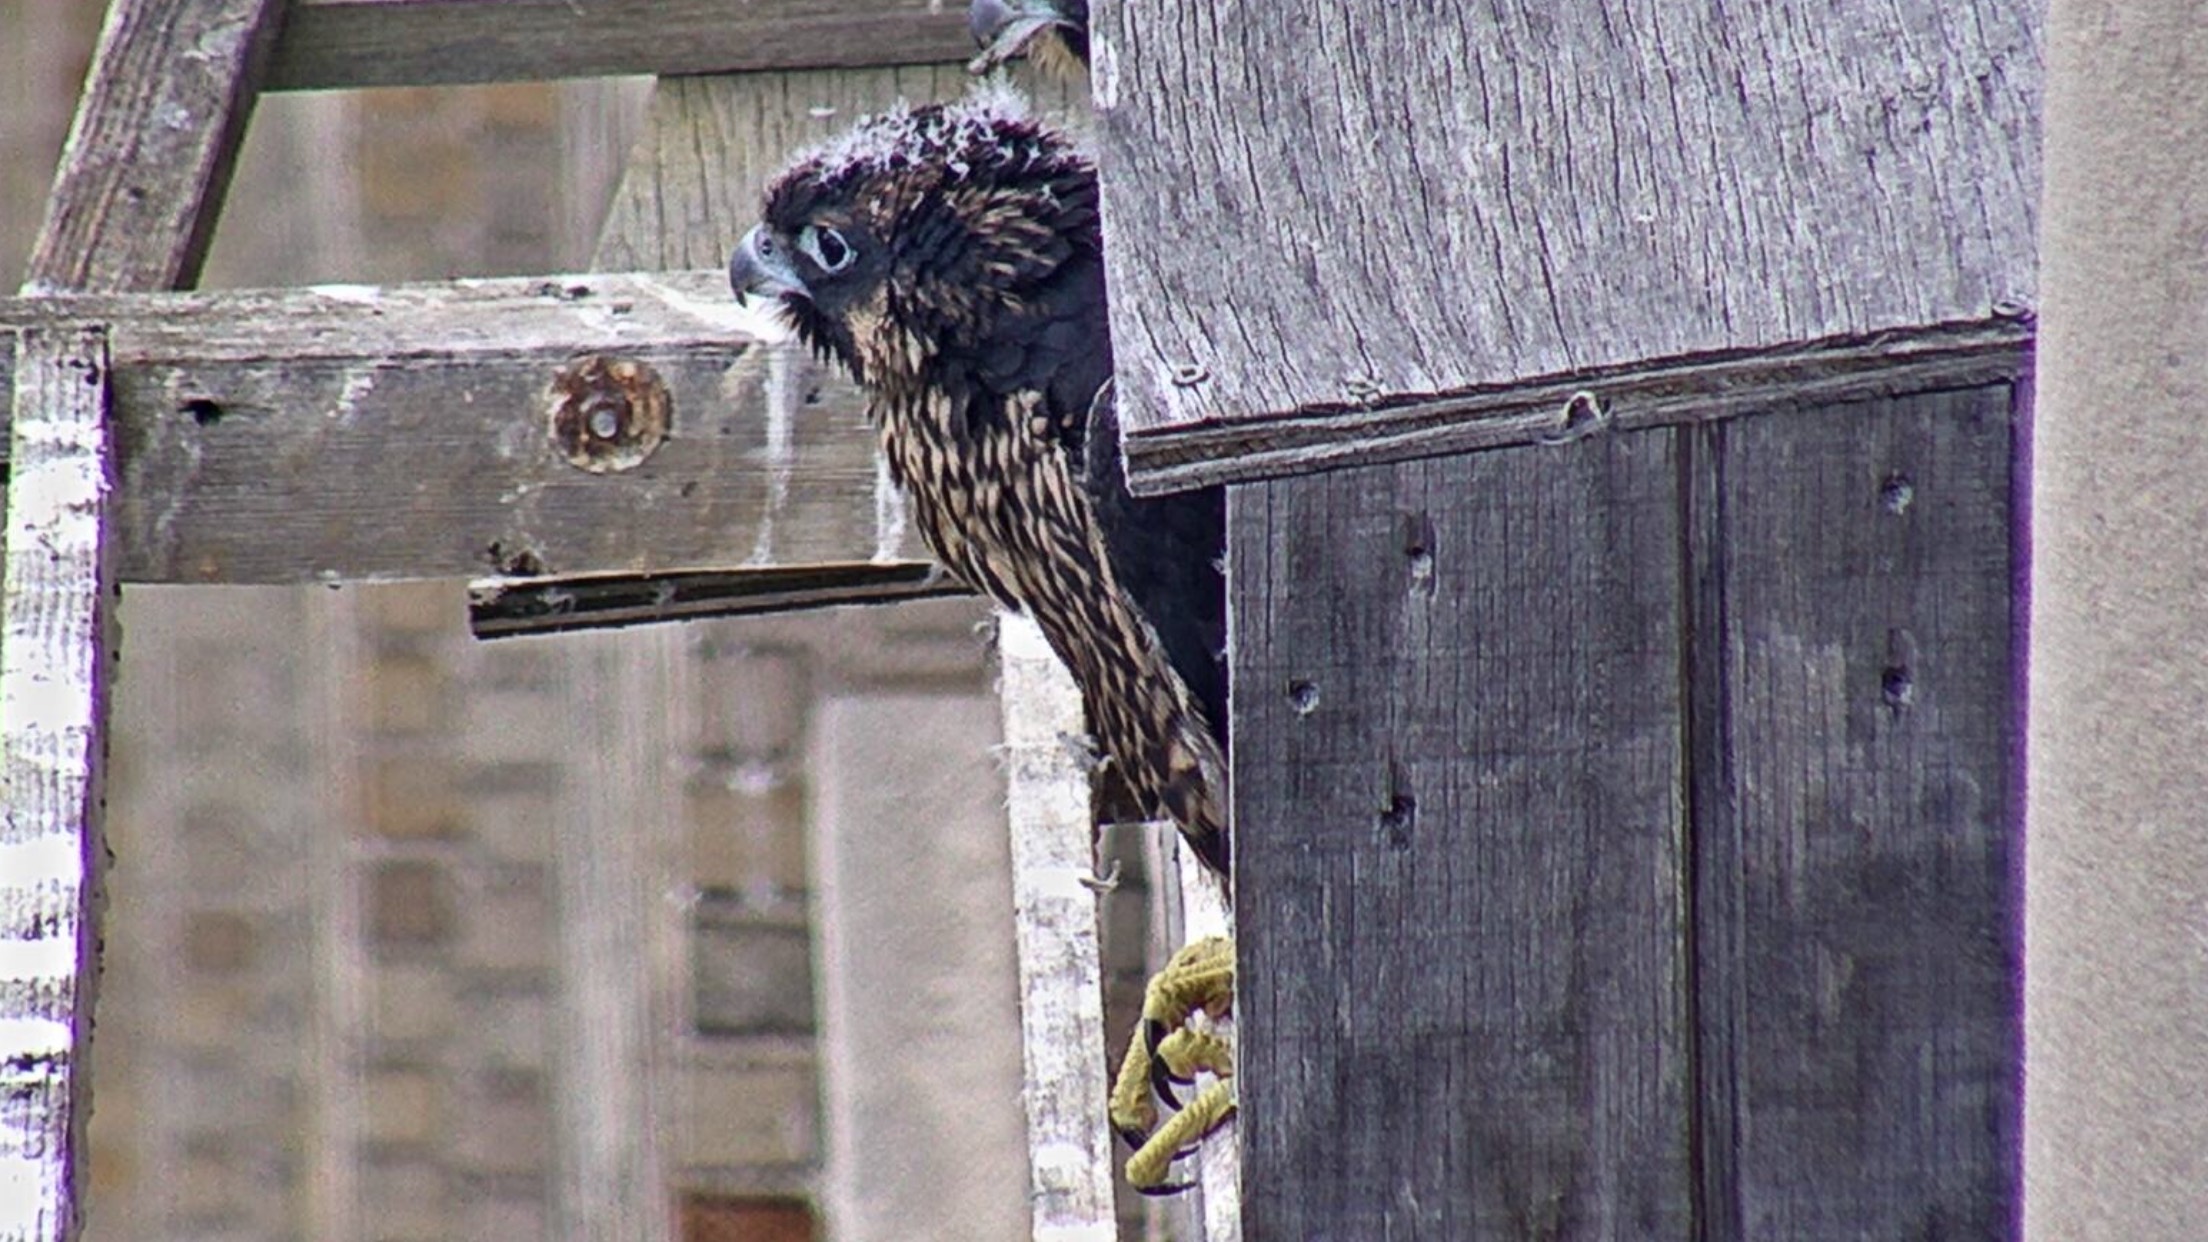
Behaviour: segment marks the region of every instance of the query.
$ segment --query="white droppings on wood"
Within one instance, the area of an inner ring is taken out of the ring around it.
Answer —
[[[735,337],[751,337],[768,342],[793,341],[794,333],[763,303],[739,302],[727,288],[724,280],[719,289],[702,296],[691,283],[677,284],[647,275],[636,278],[633,284],[634,294],[652,299],[669,311],[699,323],[721,329]]]
[[[350,305],[373,306],[382,300],[383,288],[378,286],[354,284],[325,284],[309,286],[304,291],[318,297]],[[458,282],[463,287],[467,287],[465,282]]]
[[[372,362],[345,368],[337,400],[329,414],[330,419],[342,422],[351,420],[357,412],[360,403],[373,392],[377,381],[377,368]]]
[[[90,907],[97,851],[108,616],[113,585],[102,569],[113,461],[106,431],[107,354],[104,335],[95,329],[26,330],[18,338],[10,449],[13,477],[7,500],[4,586],[0,586],[0,782],[8,794],[0,841],[0,1088],[12,1103],[0,1112],[0,1238],[45,1240],[72,1237],[79,1209],[73,1184],[87,1093],[79,1031],[86,1025],[96,953]]]
[[[785,348],[766,351],[764,462],[768,485],[749,565],[772,564],[776,519],[787,506],[795,471],[793,426],[800,396],[791,372],[798,362],[792,350]]]
[[[725,273],[705,271],[380,287],[341,286],[338,298],[294,289],[0,300],[0,322],[36,328],[91,321],[110,325],[116,438],[134,446],[117,504],[116,557],[128,582],[300,582],[332,567],[348,580],[480,574],[490,543],[530,550],[557,573],[630,572],[742,561],[754,546],[753,515],[779,503],[771,550],[782,564],[911,559],[900,518],[885,558],[876,442],[854,386],[822,377],[802,352],[730,329]],[[650,364],[662,375],[678,413],[676,431],[643,470],[607,486],[576,487],[573,466],[547,450],[543,416],[551,375],[578,355],[614,351]],[[757,459],[769,414],[762,376],[777,352],[787,373],[789,473],[777,503]],[[438,498],[443,521],[425,528],[337,519],[384,505],[380,482],[394,477]],[[543,291],[585,286],[621,335],[591,328],[577,304]],[[14,352],[0,345],[0,392],[13,390]],[[540,487],[559,498],[525,514],[512,507]],[[197,400],[219,400],[220,418],[179,416]],[[688,522],[635,521],[640,512],[693,514]]]
[[[1113,1240],[1115,1233],[1096,892],[1077,881],[1094,870],[1090,777],[1086,768],[1070,757],[1060,739],[1084,726],[1078,689],[1030,619],[1003,615],[998,623],[1007,797],[1010,824],[1026,1079],[1023,1095],[1028,1117],[1034,1238]]]
[[[891,475],[888,458],[878,455],[875,460],[874,506],[876,539],[873,560],[880,564],[904,559],[901,552],[907,533],[907,515],[902,494]]]

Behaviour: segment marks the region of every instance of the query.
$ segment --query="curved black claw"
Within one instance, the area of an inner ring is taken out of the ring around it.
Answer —
[[[1164,1023],[1153,1019],[1144,1019],[1143,1036],[1149,1056],[1149,1073],[1152,1090],[1157,1097],[1176,1110],[1183,1106],[1183,1102],[1173,1088],[1175,1083],[1188,1083],[1190,1079],[1175,1076],[1165,1058],[1160,1055],[1160,1048],[1170,1032]]]

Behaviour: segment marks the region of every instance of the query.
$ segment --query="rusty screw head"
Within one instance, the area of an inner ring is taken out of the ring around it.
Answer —
[[[555,374],[551,385],[548,433],[561,454],[574,466],[597,474],[629,470],[645,461],[667,437],[673,404],[664,382],[655,370],[643,362],[594,354],[570,363]]]

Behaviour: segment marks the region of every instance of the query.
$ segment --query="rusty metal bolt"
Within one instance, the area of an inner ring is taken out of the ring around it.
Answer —
[[[571,465],[598,474],[630,470],[648,458],[666,438],[671,422],[672,402],[664,381],[650,365],[634,360],[592,354],[561,367],[551,382],[548,432],[555,446]]]

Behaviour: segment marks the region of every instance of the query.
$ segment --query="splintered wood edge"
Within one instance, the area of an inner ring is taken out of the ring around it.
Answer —
[[[1099,934],[1090,776],[1083,749],[1084,716],[1079,692],[1031,619],[1003,616],[998,631],[1004,732],[1002,756],[1006,775],[1026,1079],[1022,1098],[1028,1115],[1033,1237],[1057,1242],[1110,1242],[1116,1238]]]
[[[971,590],[934,562],[902,561],[844,565],[828,564],[787,567],[682,570],[643,574],[610,574],[536,578],[486,578],[469,584],[469,626],[475,638],[486,639],[571,632],[720,617],[758,615],[832,607],[881,604],[971,594]]]
[[[2030,371],[2034,326],[2027,312],[2010,316],[1805,343],[1784,348],[1695,355],[1525,380],[1458,393],[1377,398],[1369,405],[1314,408],[1265,417],[1128,432],[1124,440],[1130,490],[1141,496],[1425,457],[1544,443],[1566,443],[1603,431],[1631,431],[1798,410],[1825,404],[2017,380]]]
[[[0,1111],[0,1181],[15,1192],[0,1196],[0,1236],[31,1240],[73,1237],[81,1210],[76,1175],[89,1101],[86,1049],[97,970],[96,901],[112,589],[106,558],[106,525],[114,475],[106,418],[105,339],[95,330],[26,333],[22,342],[23,381],[14,395],[12,475],[7,500],[4,605],[0,605],[0,770],[9,806],[0,832],[0,1084],[17,1104]]]

